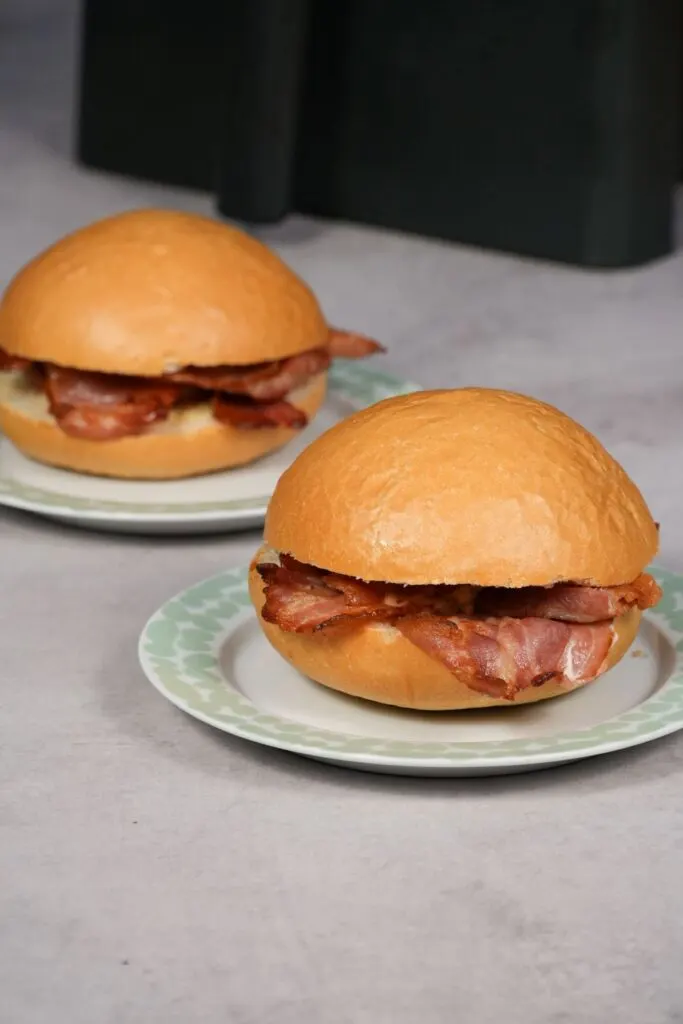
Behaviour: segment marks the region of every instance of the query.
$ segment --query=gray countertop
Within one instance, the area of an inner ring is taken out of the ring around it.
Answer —
[[[136,637],[147,616],[170,594],[203,577],[245,561],[258,542],[256,534],[191,540],[117,538],[61,528],[29,516],[0,514],[0,723],[0,1019],[8,1024],[418,1024],[507,1021],[511,1024],[604,1024],[612,1013],[627,1024],[683,1021],[682,935],[683,741],[678,736],[636,750],[539,774],[496,779],[410,780],[336,770],[227,738],[178,713],[145,682],[136,662]],[[596,431],[641,485],[662,528],[662,563],[683,571],[681,460],[683,456],[683,253],[632,273],[589,274],[381,232],[295,219],[264,236],[316,287],[331,320],[372,333],[391,346],[386,366],[429,385],[502,384],[555,402]],[[0,280],[5,280],[25,258],[66,230],[108,212],[151,203],[210,212],[210,199],[78,170],[67,159],[67,113],[73,72],[74,4],[14,2],[0,16]]]

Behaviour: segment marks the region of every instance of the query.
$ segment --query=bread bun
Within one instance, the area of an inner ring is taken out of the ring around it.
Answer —
[[[329,327],[312,292],[269,248],[236,228],[203,216],[163,210],[138,210],[103,219],[66,236],[29,262],[11,281],[0,304],[0,344],[7,352],[34,361],[46,361],[79,369],[154,377],[189,364],[198,366],[239,365],[278,359],[325,344]]]
[[[83,473],[133,479],[171,479],[203,474],[245,464],[281,447],[300,432],[286,428],[266,428],[242,430],[217,422],[207,403],[171,411],[168,420],[148,430],[145,434],[109,441],[91,441],[72,437],[63,432],[49,413],[45,396],[34,388],[26,387],[22,373],[0,373],[0,428],[23,454],[38,461]],[[326,374],[320,374],[291,396],[292,402],[312,419],[323,402],[326,388]]]
[[[354,623],[353,628],[338,630],[324,630],[311,634],[298,634],[286,632],[262,619],[260,612],[264,602],[263,583],[255,567],[266,552],[262,548],[251,568],[249,579],[250,593],[265,635],[276,651],[298,670],[320,684],[347,694],[390,705],[423,710],[460,710],[499,706],[510,707],[510,701],[490,697],[471,689],[450,670],[415,646],[390,625]],[[616,638],[609,653],[604,672],[618,662],[628,650],[636,635],[641,615],[637,608],[615,620]],[[551,681],[538,687],[528,687],[516,696],[514,705],[549,699],[571,692],[569,687]]]
[[[409,584],[466,583],[485,586],[518,587],[568,581],[607,586],[629,583],[644,569],[658,549],[658,531],[642,496],[623,469],[588,431],[553,407],[528,397],[503,391],[469,388],[416,393],[386,400],[351,416],[312,442],[281,477],[270,503],[263,532],[268,545],[301,561],[335,572],[364,579]],[[392,648],[426,667],[420,655],[395,638]]]

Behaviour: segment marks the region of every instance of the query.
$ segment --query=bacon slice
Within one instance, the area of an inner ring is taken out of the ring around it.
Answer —
[[[108,440],[140,434],[151,425],[166,418],[174,405],[193,396],[190,389],[212,393],[212,413],[219,422],[243,429],[278,427],[301,429],[307,425],[308,416],[285,399],[288,395],[328,368],[334,355],[359,358],[384,350],[380,345],[362,336],[331,329],[329,346],[313,349],[285,359],[244,366],[187,367],[159,378],[140,378],[67,369],[49,364],[37,364],[11,355],[0,347],[0,371],[21,370],[34,366],[42,373],[50,410],[62,430],[71,436],[91,440]]]
[[[91,440],[104,441],[139,434],[152,424],[166,418],[174,405],[182,399],[186,390],[176,384],[147,379],[74,370],[47,364],[45,368],[45,388],[50,410],[62,430],[70,436]]]
[[[445,615],[455,615],[471,609],[474,587],[406,587],[384,583],[362,581],[351,577],[330,573],[297,561],[283,553],[280,566],[267,562],[257,568],[266,585],[263,615],[266,621],[277,623],[285,630],[296,632],[310,632],[339,622],[344,617],[356,619],[360,616],[390,621],[402,615],[426,612]]]
[[[241,429],[259,429],[277,427],[284,427],[292,429],[300,429],[306,426],[308,421],[306,413],[284,400],[267,403],[256,403],[249,400],[244,400],[240,402],[239,398],[220,395],[215,395],[212,404],[212,411],[215,418],[221,423]]]
[[[165,376],[166,380],[193,385],[204,390],[217,391],[246,396],[261,402],[277,401],[306,383],[314,376],[328,369],[333,357],[362,358],[385,351],[380,344],[362,335],[331,328],[327,347],[312,349],[286,359],[242,366],[197,367],[189,366]]]
[[[328,352],[332,358],[343,358],[354,359],[363,358],[385,352],[385,348],[379,343],[363,335],[331,327],[329,331],[328,342]]]
[[[336,577],[331,574],[323,574],[318,570],[289,560],[289,565],[278,565],[274,563],[264,563],[258,566],[258,571],[266,585],[266,601],[262,611],[263,619],[276,624],[286,631],[299,633],[310,632],[339,620],[372,617],[381,607],[381,600],[374,595],[371,587],[346,578],[348,585],[343,590],[335,586]]]
[[[363,358],[385,351],[380,344],[362,335],[331,328],[327,347],[316,348],[281,360],[241,366],[198,367],[188,366],[165,376],[166,380],[190,384],[205,390],[226,392],[237,395],[245,395],[259,401],[273,401],[284,397],[290,392],[305,384],[310,378],[328,369],[333,358],[341,357],[354,359]]]
[[[662,593],[650,575],[642,574],[630,584],[611,588],[594,588],[571,584],[519,590],[465,586],[407,586],[359,580],[306,565],[283,553],[279,563],[262,564],[257,568],[265,584],[262,617],[288,632],[303,633],[366,621],[389,622],[415,645],[459,675],[474,690],[512,701],[519,691],[554,679],[570,688],[590,680],[600,673],[614,638],[614,618],[634,607],[651,607]]]
[[[281,555],[283,571],[271,582],[267,594],[274,603],[281,604],[290,596],[302,574],[309,579],[316,578],[341,594],[361,595],[369,608],[375,609],[381,605],[386,618],[427,613],[445,616],[540,618],[579,623],[597,622],[613,618],[636,606],[643,609],[655,605],[661,597],[661,589],[649,574],[641,574],[633,583],[611,588],[586,587],[574,584],[559,584],[550,588],[533,587],[516,589],[496,588],[481,588],[465,585],[403,586],[378,582],[362,581],[324,571],[298,562],[288,555]],[[316,628],[326,624],[322,617]]]
[[[258,401],[271,402],[284,398],[288,393],[304,385],[311,378],[326,370],[330,366],[331,356],[325,348],[318,348],[282,360],[244,366],[224,366],[204,368],[189,366],[171,374],[165,375],[166,380],[193,385],[204,390],[217,391],[246,396]]]
[[[517,589],[487,588],[480,592],[476,601],[476,614],[495,616],[509,616],[517,618],[538,617],[576,623],[587,623],[610,619],[625,613],[634,607],[644,609],[656,605],[661,598],[663,592],[651,575],[642,573],[632,583],[608,588],[592,587],[573,584],[559,584],[549,588],[531,587]]]
[[[31,364],[29,360],[12,355],[0,347],[0,372],[6,372],[27,369]]]
[[[576,686],[589,681],[599,674],[613,641],[614,633],[611,621],[594,624],[573,624],[540,618],[453,619],[426,616],[401,618],[393,624],[409,641],[463,679],[470,688],[493,697],[513,700],[519,692],[531,686],[539,686],[552,679],[569,686]]]

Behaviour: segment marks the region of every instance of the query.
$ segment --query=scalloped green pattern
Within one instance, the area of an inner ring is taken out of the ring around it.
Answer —
[[[679,652],[673,673],[662,687],[641,705],[593,727],[540,738],[470,743],[434,742],[418,744],[323,730],[262,712],[232,686],[222,673],[218,654],[228,635],[245,616],[250,605],[246,581],[247,569],[232,570],[198,584],[166,603],[149,621],[140,639],[140,655],[144,670],[154,685],[181,709],[217,727],[247,739],[314,756],[365,756],[377,763],[432,763],[455,767],[538,762],[588,756],[613,748],[634,745],[683,728],[683,577],[661,570],[653,570],[665,594],[655,613],[649,613]]]
[[[0,475],[0,505],[3,495],[36,506],[73,512],[109,513],[144,517],[166,515],[183,515],[214,512],[223,514],[243,512],[264,513],[270,495],[256,495],[248,499],[186,503],[144,503],[76,497],[63,492],[55,492],[25,484],[10,477]],[[359,409],[386,398],[419,390],[418,385],[401,380],[393,376],[350,361],[338,361],[333,364],[328,379],[330,389]]]

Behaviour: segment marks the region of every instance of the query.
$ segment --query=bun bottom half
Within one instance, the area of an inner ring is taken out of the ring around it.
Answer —
[[[45,396],[22,383],[23,374],[0,374],[0,429],[22,454],[38,462],[90,475],[143,480],[167,480],[202,475],[244,465],[284,446],[301,432],[289,428],[273,427],[245,430],[219,423],[213,416],[207,403],[173,411],[167,420],[143,434],[109,441],[93,441],[72,437],[63,432],[49,413]],[[290,396],[293,403],[312,419],[324,401],[326,390],[326,374],[320,374]]]
[[[288,633],[263,620],[260,614],[264,601],[263,583],[253,562],[249,577],[250,594],[263,632],[274,649],[296,669],[317,683],[349,695],[392,706],[429,711],[479,709],[490,707],[512,707],[562,696],[587,684],[572,688],[551,681],[538,687],[531,687],[520,692],[514,702],[490,697],[472,690],[456,675],[408,641],[393,627],[382,624],[357,624],[347,629],[306,634]],[[604,671],[616,664],[626,653],[636,636],[641,616],[637,608],[615,620],[616,639],[611,648]]]

